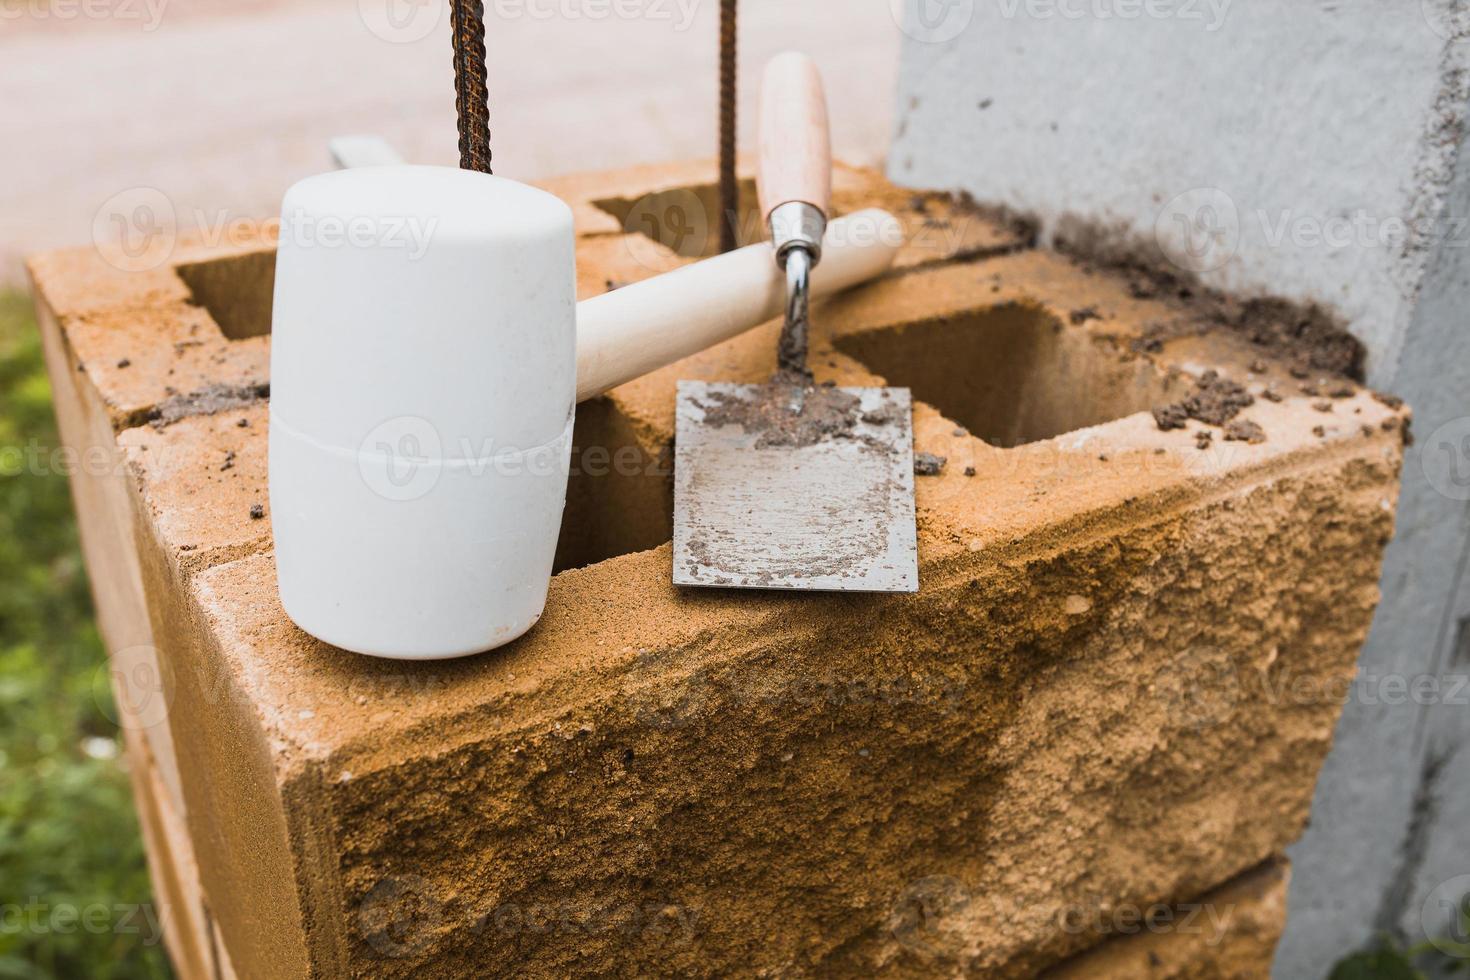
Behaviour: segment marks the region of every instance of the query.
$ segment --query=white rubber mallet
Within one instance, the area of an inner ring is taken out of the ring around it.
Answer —
[[[527,632],[543,613],[566,493],[575,403],[771,320],[785,307],[785,284],[767,244],[754,245],[576,304],[572,214],[565,204],[546,192],[497,176],[450,168],[397,165],[345,170],[305,179],[284,197],[276,277],[271,366],[270,495],[280,596],[287,614],[305,631],[340,648],[377,657],[431,660],[469,655],[503,645]],[[865,211],[831,222],[812,291],[819,296],[871,279],[890,267],[903,236],[897,220],[883,211]]]

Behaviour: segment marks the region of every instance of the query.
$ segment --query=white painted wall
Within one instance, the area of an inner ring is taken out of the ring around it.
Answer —
[[[1451,0],[893,0],[906,8],[905,34],[890,175],[901,184],[955,188],[1038,215],[1048,236],[1077,218],[1153,248],[1214,286],[1322,303],[1342,317],[1369,350],[1369,380],[1413,404],[1418,441],[1407,454],[1397,536],[1385,558],[1383,600],[1314,802],[1311,826],[1295,848],[1287,934],[1277,955],[1276,974],[1284,980],[1324,977],[1334,961],[1388,928],[1415,942],[1450,925],[1439,899],[1470,888],[1470,752],[1459,752],[1470,737],[1470,573],[1470,223],[1470,159],[1464,136],[1470,69],[1470,3]],[[1415,683],[1434,688],[1428,699],[1398,692]]]

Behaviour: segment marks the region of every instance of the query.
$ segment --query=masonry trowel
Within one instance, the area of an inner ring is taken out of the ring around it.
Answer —
[[[825,591],[916,592],[918,584],[910,391],[902,388],[844,388],[816,384],[807,365],[810,277],[821,258],[831,198],[830,138],[824,91],[816,66],[804,55],[789,52],[774,59],[766,68],[761,97],[759,187],[762,212],[787,282],[786,322],[779,341],[777,374],[765,385],[680,381],[677,402],[673,580],[675,585]]]

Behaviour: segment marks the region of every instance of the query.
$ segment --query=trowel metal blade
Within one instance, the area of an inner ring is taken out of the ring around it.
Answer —
[[[898,388],[819,389],[825,393],[851,396],[850,424],[790,438],[761,424],[760,406],[769,404],[779,386],[680,382],[677,406],[673,581],[683,586],[873,592],[916,592],[918,588],[911,403],[910,391]]]

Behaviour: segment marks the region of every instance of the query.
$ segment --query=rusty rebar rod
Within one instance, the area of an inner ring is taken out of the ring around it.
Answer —
[[[721,0],[719,79],[719,196],[720,203],[719,230],[720,252],[728,252],[739,246],[739,190],[736,173],[737,31],[737,0]]]
[[[486,53],[484,31],[484,8],[481,0],[450,0],[453,42],[457,122],[459,138],[460,166],[465,169],[491,174],[491,160]]]

